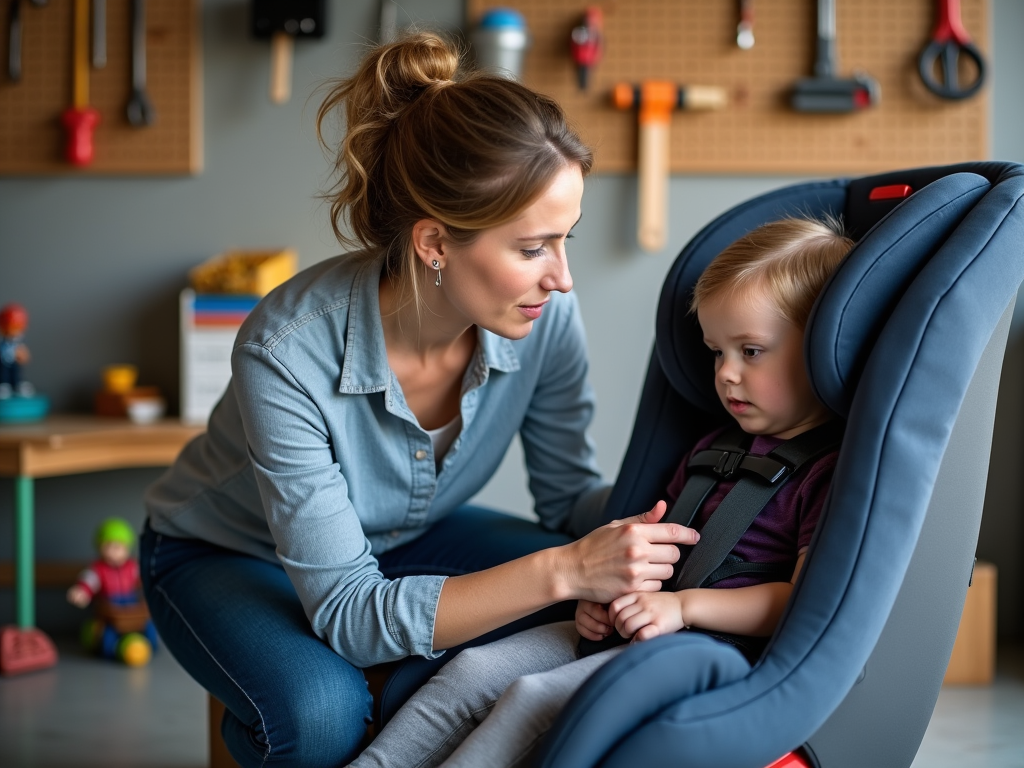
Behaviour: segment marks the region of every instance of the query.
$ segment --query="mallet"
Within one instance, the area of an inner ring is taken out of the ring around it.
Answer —
[[[682,86],[666,81],[645,81],[638,86],[627,83],[617,84],[613,91],[613,102],[618,109],[638,108],[639,133],[638,172],[638,242],[643,249],[650,252],[662,250],[667,240],[667,219],[670,117],[673,110],[706,110],[723,108],[728,101],[724,88],[712,86]]]
[[[817,40],[817,52],[813,77],[799,79],[794,87],[791,96],[791,105],[795,111],[819,113],[847,113],[868,108],[877,104],[880,97],[880,90],[877,82],[864,73],[856,73],[850,78],[837,77],[836,30],[836,17],[835,0],[817,0],[818,23]]]

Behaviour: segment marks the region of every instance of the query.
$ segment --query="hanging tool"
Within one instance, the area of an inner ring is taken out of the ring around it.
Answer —
[[[294,42],[296,38],[321,38],[325,32],[324,20],[326,0],[252,0],[252,32],[255,37],[271,39],[271,70],[269,95],[272,102],[278,104],[286,103],[290,99]]]
[[[844,113],[867,108],[876,105],[880,98],[880,90],[877,82],[865,74],[855,72],[853,78],[837,78],[837,72],[835,0],[817,0],[817,55],[814,67],[814,76],[797,81],[791,96],[791,105],[796,111],[822,113]]]
[[[78,166],[88,165],[92,161],[94,152],[93,141],[93,132],[100,119],[98,111],[89,106],[89,0],[74,0],[73,13],[73,103],[62,115],[62,122],[67,132],[66,159],[71,163]]]
[[[578,83],[580,91],[587,91],[590,72],[599,62],[602,57],[604,45],[603,26],[603,13],[600,7],[594,6],[588,6],[585,11],[582,24],[575,27],[571,30],[570,48],[572,57],[577,67]]]
[[[127,118],[130,124],[136,127],[145,127],[155,122],[156,112],[146,92],[146,0],[133,0],[132,13],[132,91],[126,109]]]
[[[638,242],[645,251],[660,251],[667,243],[667,220],[670,118],[673,110],[708,110],[723,108],[727,102],[726,90],[712,86],[679,86],[674,83],[661,81],[644,81],[640,86],[624,83],[617,84],[613,91],[613,104],[620,109],[638,108],[639,132],[638,177]]]
[[[19,82],[22,74],[22,35],[21,0],[10,0],[8,19],[9,25],[8,72],[9,79],[13,82]]]
[[[753,0],[739,0],[739,22],[737,28],[736,44],[740,49],[747,50],[753,48],[755,41],[753,31],[754,14],[753,5]]]
[[[92,0],[93,15],[92,20],[92,68],[99,69],[105,67],[107,59],[106,38],[106,0]]]
[[[962,23],[959,0],[938,0],[937,21],[930,41],[921,54],[919,60],[919,73],[926,87],[934,94],[944,99],[959,100],[971,97],[983,86],[986,73],[985,61],[979,50],[972,42]],[[964,56],[974,64],[976,72],[973,82],[961,87],[959,77],[960,61]],[[937,63],[941,72],[941,79],[935,77]]]

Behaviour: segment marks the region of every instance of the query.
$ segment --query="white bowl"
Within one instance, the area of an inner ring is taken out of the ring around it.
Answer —
[[[127,413],[131,421],[137,424],[149,424],[154,422],[161,418],[164,414],[166,409],[166,402],[161,398],[140,398],[130,400],[127,405]]]

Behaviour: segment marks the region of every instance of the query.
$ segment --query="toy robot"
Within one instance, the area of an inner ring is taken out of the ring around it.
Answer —
[[[130,556],[135,543],[135,533],[127,522],[119,518],[109,518],[100,525],[95,536],[95,544],[101,558],[80,574],[77,583],[68,589],[67,600],[82,609],[94,601],[95,618],[83,626],[81,637],[84,647],[105,658],[118,659],[131,666],[146,665],[157,646],[157,634],[140,591],[138,562]]]

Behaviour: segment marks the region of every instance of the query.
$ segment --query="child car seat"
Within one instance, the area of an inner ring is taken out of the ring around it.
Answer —
[[[805,347],[812,386],[823,402],[848,421],[831,492],[788,609],[762,657],[753,667],[734,649],[697,633],[679,633],[632,646],[591,678],[577,693],[543,743],[538,765],[562,768],[668,767],[759,768],[800,747],[791,763],[836,768],[870,765],[910,766],[921,742],[949,659],[973,566],[982,512],[999,376],[1015,295],[1024,275],[1024,166],[990,162],[895,172],[854,180],[803,183],[766,194],[732,209],[707,226],[681,252],[665,281],[657,316],[656,338],[632,436],[605,514],[608,520],[634,514],[659,500],[678,462],[700,436],[729,419],[714,393],[712,360],[688,307],[693,284],[710,260],[727,244],[759,225],[786,215],[841,215],[857,245],[826,286],[809,319]]]

